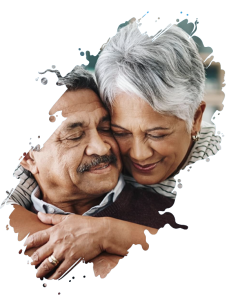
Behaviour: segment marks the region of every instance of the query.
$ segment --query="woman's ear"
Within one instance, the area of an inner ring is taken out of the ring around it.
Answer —
[[[193,126],[192,128],[191,135],[195,135],[199,132],[201,128],[201,124],[203,115],[204,112],[206,107],[206,103],[203,101],[202,101],[199,106],[195,114],[194,119]]]
[[[35,159],[33,150],[31,149],[26,155],[22,161],[20,163],[23,167],[29,171],[34,175],[39,173],[37,165]]]

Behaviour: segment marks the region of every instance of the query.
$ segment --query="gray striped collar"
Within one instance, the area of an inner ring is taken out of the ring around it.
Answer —
[[[121,192],[125,186],[125,182],[122,175],[120,175],[118,182],[114,189],[109,192],[104,198],[99,205],[93,207],[83,214],[83,215],[88,216],[92,216],[96,213],[115,202],[118,196]],[[66,212],[51,204],[47,203],[40,199],[41,194],[39,186],[37,186],[34,190],[31,195],[31,200],[33,204],[34,209],[38,212],[49,213],[54,214],[62,214],[66,215],[71,214],[70,212]]]

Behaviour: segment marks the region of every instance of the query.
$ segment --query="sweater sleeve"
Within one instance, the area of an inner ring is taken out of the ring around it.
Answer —
[[[30,172],[25,169],[20,165],[18,165],[13,174],[17,179],[21,179],[19,183],[16,187],[1,204],[1,208],[6,204],[17,204],[22,206],[26,208],[26,209],[30,209],[31,203],[32,203],[31,199],[31,195],[34,189],[36,188],[37,184],[36,180],[34,178]]]
[[[160,210],[164,210],[172,206],[174,202],[172,199],[163,196],[155,193],[150,192],[144,189],[138,188],[134,188],[131,184],[126,184],[123,190],[118,197],[115,202],[103,210],[97,213],[94,217],[110,217],[121,220],[130,222],[149,227],[158,229],[163,227],[167,224],[174,228],[180,228],[185,229],[189,228],[185,225],[181,225],[176,223],[175,218],[172,213],[167,212],[163,214],[158,213]]]

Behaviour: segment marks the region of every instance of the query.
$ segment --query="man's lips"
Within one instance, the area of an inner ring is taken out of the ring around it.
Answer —
[[[134,161],[131,161],[134,167],[140,171],[147,172],[152,170],[156,167],[159,162],[162,162],[160,161],[162,160],[158,161],[152,164],[141,165],[133,162]]]
[[[106,163],[101,163],[96,166],[92,167],[91,167],[89,171],[94,170],[103,169],[109,166],[110,163],[108,162]]]
[[[110,172],[111,168],[111,163],[102,163],[94,167],[90,168],[91,169],[86,172],[88,172],[96,174],[100,174]]]

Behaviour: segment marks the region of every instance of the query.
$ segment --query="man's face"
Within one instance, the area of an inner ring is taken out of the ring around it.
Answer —
[[[89,197],[99,196],[112,190],[116,185],[122,168],[121,163],[118,146],[112,135],[110,128],[110,120],[109,115],[102,105],[97,95],[91,90],[84,89],[75,91],[67,91],[63,95],[52,108],[50,112],[52,115],[58,110],[62,110],[62,114],[66,119],[47,141],[39,152],[35,151],[32,152],[37,169],[36,177],[45,198],[46,191],[54,190],[57,197],[64,197],[69,200],[81,199]]]

